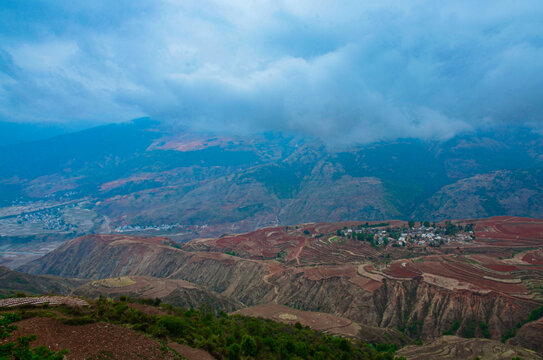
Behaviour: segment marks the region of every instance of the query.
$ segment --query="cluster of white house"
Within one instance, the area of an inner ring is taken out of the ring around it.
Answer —
[[[461,232],[454,235],[442,235],[439,228],[419,226],[421,227],[407,229],[403,228],[398,238],[391,237],[390,230],[385,229],[381,230],[377,229],[366,229],[362,230],[344,229],[343,234],[348,236],[354,233],[372,232],[374,241],[379,245],[387,243],[395,244],[395,246],[405,246],[409,243],[414,245],[423,246],[435,246],[433,245],[455,242],[468,242],[474,239],[473,231]]]
[[[195,230],[208,228],[208,224],[202,225],[184,225],[177,223],[173,224],[149,225],[127,225],[119,226],[114,229],[114,232],[120,233],[129,232],[157,231],[166,231],[174,229],[179,229],[188,230],[193,227]]]
[[[425,227],[420,227],[411,229],[401,234],[396,243],[401,246],[405,246],[409,242],[421,246],[441,244],[455,242],[467,242],[474,239],[473,231],[463,232],[452,235],[444,235],[437,233],[433,227]]]

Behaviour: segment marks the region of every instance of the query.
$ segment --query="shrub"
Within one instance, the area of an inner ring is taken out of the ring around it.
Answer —
[[[245,354],[249,356],[255,356],[257,352],[257,348],[255,340],[251,336],[247,335],[244,335],[242,339],[241,346],[242,349],[244,353]]]
[[[16,343],[11,342],[6,344],[0,345],[0,359],[10,359],[33,360],[62,360],[67,352],[67,350],[63,350],[57,353],[48,349],[46,346],[39,346],[33,349],[30,349],[30,343],[36,339],[36,335],[29,335],[31,336],[19,337]]]
[[[232,344],[227,348],[228,354],[228,359],[231,360],[237,360],[240,358],[241,348],[239,344],[235,343],[233,344]]]
[[[186,324],[184,320],[180,318],[172,316],[162,316],[157,324],[159,328],[161,327],[167,330],[169,334],[173,337],[178,337],[182,336],[185,332]]]

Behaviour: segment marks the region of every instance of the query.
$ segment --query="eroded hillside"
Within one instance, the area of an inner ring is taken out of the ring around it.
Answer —
[[[542,236],[532,237],[543,230],[542,222],[519,218],[499,218],[475,223],[475,240],[448,243],[435,247],[413,245],[401,247],[371,245],[367,242],[338,236],[336,230],[370,225],[359,223],[325,224],[309,224],[293,227],[271,227],[252,233],[205,240],[194,240],[181,247],[165,238],[146,238],[123,235],[91,235],[72,240],[46,256],[25,266],[21,269],[36,274],[46,274],[93,279],[146,276],[189,281],[197,286],[247,306],[272,303],[299,309],[328,313],[344,317],[365,325],[399,330],[414,338],[434,338],[446,333],[468,336],[487,337],[499,340],[543,302],[540,291],[543,251],[537,248],[541,246]],[[511,239],[511,229],[516,229],[515,239]]]

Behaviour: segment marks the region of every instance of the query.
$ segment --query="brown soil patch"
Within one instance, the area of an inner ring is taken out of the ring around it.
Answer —
[[[538,352],[543,355],[543,344],[542,340],[543,328],[543,318],[536,321],[530,322],[526,324],[521,328],[517,331],[516,336],[506,342],[512,345],[521,346]]]
[[[103,323],[90,324],[78,326],[67,326],[57,320],[49,318],[33,318],[17,322],[18,329],[14,331],[11,337],[2,342],[13,342],[17,337],[37,334],[37,340],[30,345],[35,346],[44,345],[55,351],[66,349],[70,352],[66,355],[66,359],[95,359],[112,358],[119,360],[146,359],[176,359],[175,355],[170,351],[162,352],[160,343],[141,334],[118,325]]]
[[[311,280],[316,281],[333,277],[352,277],[357,276],[356,267],[352,265],[342,265],[338,266],[326,266],[307,268],[304,272],[306,277]]]
[[[161,308],[143,304],[135,303],[127,303],[128,306],[148,315],[153,315],[160,316],[167,315],[167,312],[163,311]]]
[[[357,276],[349,278],[349,281],[357,285],[363,289],[370,292],[374,292],[376,290],[381,287],[382,283],[371,279],[360,276]]]
[[[98,280],[84,285],[80,288],[90,290],[90,292],[94,292],[106,295],[124,293],[128,294],[133,293],[145,298],[164,298],[177,288],[196,289],[195,285],[183,280],[177,279],[168,279],[139,276],[113,278]]]
[[[297,322],[303,325],[319,331],[324,331],[340,335],[352,337],[356,337],[361,329],[360,325],[346,318],[339,317],[329,314],[324,313],[298,310],[281,305],[270,303],[247,308],[236,311],[235,313],[247,316],[260,317],[286,323],[293,324]]]
[[[402,260],[391,264],[389,268],[385,272],[390,275],[394,277],[401,278],[413,278],[421,275],[421,273],[412,265],[411,261],[407,260]]]
[[[171,342],[167,345],[174,350],[179,354],[189,360],[214,360],[216,359],[204,350],[192,348],[186,345],[179,344],[174,342]]]
[[[543,265],[543,251],[539,250],[540,251],[535,251],[527,253],[522,259],[523,261],[532,265]]]
[[[542,359],[542,357],[533,351],[505,344],[495,340],[481,339],[466,339],[453,336],[444,336],[422,346],[413,345],[405,347],[399,350],[397,356],[403,356],[410,360],[442,359],[453,360],[458,360],[473,359],[477,357],[490,360],[509,360],[515,357],[526,359]]]

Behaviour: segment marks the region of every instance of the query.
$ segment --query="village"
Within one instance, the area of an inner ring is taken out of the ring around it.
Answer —
[[[205,229],[209,226],[207,224],[201,225],[184,225],[177,223],[172,224],[148,225],[127,225],[119,226],[114,229],[114,232],[119,233],[129,233],[151,231],[167,231],[175,229],[179,230],[188,231],[196,231]]]
[[[39,224],[46,230],[63,231],[68,231],[73,230],[71,224],[66,224],[59,210],[55,208],[56,209],[45,209],[38,211],[30,213],[26,213],[20,214],[16,216],[17,224],[24,225],[24,223]]]
[[[382,223],[374,225],[365,224],[354,228],[345,228],[337,231],[337,235],[357,240],[370,242],[374,246],[385,246],[402,247],[407,246],[428,247],[436,247],[447,244],[465,244],[470,242],[475,239],[473,228],[473,224],[467,224],[466,227],[448,222],[441,224],[422,222],[417,226],[414,221],[410,221],[406,227],[389,227],[387,223]]]

